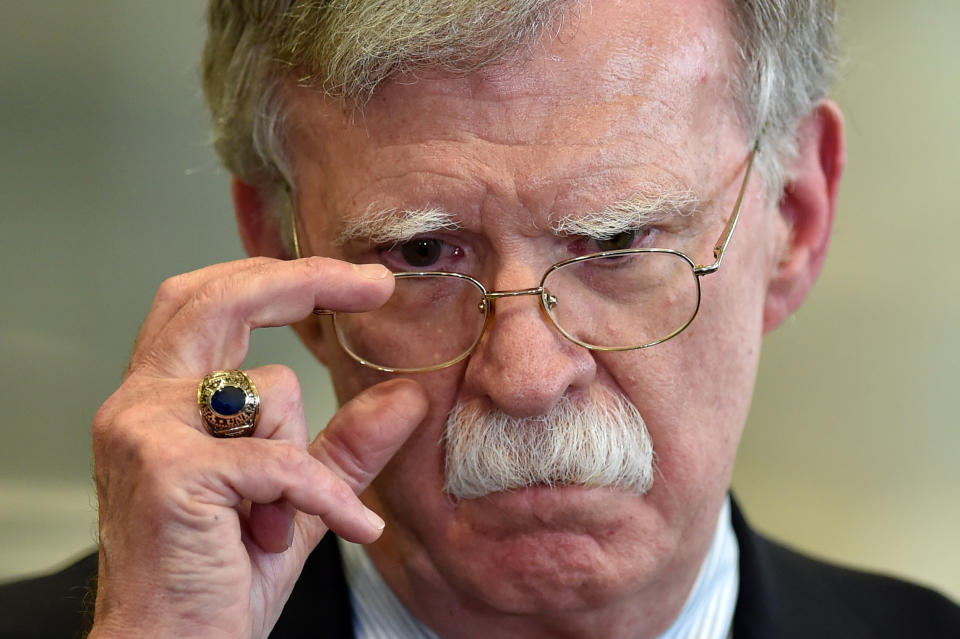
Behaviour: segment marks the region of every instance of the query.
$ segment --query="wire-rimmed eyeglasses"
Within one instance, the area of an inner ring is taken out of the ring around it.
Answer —
[[[702,266],[680,251],[664,248],[640,248],[603,251],[564,260],[550,267],[535,288],[489,292],[480,281],[464,273],[440,272],[395,272],[395,291],[389,300],[376,310],[360,313],[346,313],[317,308],[313,314],[331,316],[338,342],[347,354],[363,365],[388,373],[411,373],[435,371],[461,362],[475,350],[492,318],[498,298],[536,295],[546,318],[567,340],[594,351],[627,351],[654,346],[675,337],[693,323],[701,303],[700,278],[718,270],[739,218],[760,140],[752,147],[733,211],[713,250],[714,263]],[[294,222],[295,251],[301,256]]]

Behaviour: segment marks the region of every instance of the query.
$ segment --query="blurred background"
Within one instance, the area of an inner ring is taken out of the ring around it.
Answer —
[[[195,0],[6,1],[0,28],[0,362],[0,580],[55,567],[95,544],[96,506],[91,480],[90,425],[97,408],[118,385],[136,333],[160,281],[171,275],[242,255],[232,222],[227,178],[209,145],[197,71],[204,34],[202,3]],[[960,141],[959,4],[953,0],[841,0],[847,67],[835,93],[848,118],[849,162],[830,256],[820,282],[801,312],[767,339],[755,401],[738,461],[734,490],[756,527],[815,555],[919,580],[960,599],[960,424],[957,383],[960,366],[960,298],[956,270],[960,224],[957,191]],[[314,432],[335,410],[326,374],[282,328],[257,333],[248,365],[285,362],[301,375]]]

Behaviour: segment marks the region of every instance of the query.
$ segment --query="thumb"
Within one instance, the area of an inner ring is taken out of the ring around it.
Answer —
[[[425,417],[428,407],[428,399],[421,385],[409,379],[395,379],[370,387],[344,405],[310,446],[310,453],[359,494],[368,486]],[[318,530],[313,531],[317,542],[326,529],[318,525]]]
[[[428,406],[427,396],[420,384],[408,379],[398,379],[382,383],[367,389],[344,405],[310,446],[311,453],[348,484],[358,495],[365,489],[425,417]]]

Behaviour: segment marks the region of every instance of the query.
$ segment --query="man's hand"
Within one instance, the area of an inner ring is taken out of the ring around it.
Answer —
[[[252,329],[288,324],[308,316],[314,307],[356,312],[376,308],[390,296],[393,281],[386,269],[378,266],[358,266],[319,257],[288,262],[256,258],[209,267],[165,281],[139,336],[126,380],[99,411],[94,424],[94,447],[100,519],[100,558],[94,636],[150,636],[265,637],[274,625],[309,553],[328,529],[352,541],[367,543],[377,540],[384,523],[356,498],[423,418],[427,405],[422,388],[407,380],[395,380],[372,387],[341,408],[325,431],[310,445],[300,390],[295,373],[278,365],[247,371],[262,395],[261,416],[253,438],[215,439],[206,433],[196,406],[197,384],[209,371],[240,368],[247,352]]]

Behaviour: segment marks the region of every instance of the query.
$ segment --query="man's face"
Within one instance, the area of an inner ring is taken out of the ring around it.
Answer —
[[[544,318],[534,297],[498,300],[495,319],[469,360],[441,371],[414,375],[432,400],[428,417],[363,497],[387,522],[386,532],[370,553],[395,590],[443,591],[453,585],[469,605],[521,612],[581,609],[623,594],[692,582],[713,534],[751,396],[761,338],[764,298],[786,225],[763,204],[763,179],[755,177],[747,194],[740,223],[720,272],[703,278],[701,310],[690,328],[673,339],[652,348],[616,353],[591,352],[564,339]],[[639,236],[636,245],[678,249],[700,264],[713,262],[712,249],[733,207],[751,145],[739,125],[728,88],[733,55],[722,7],[716,3],[660,1],[592,4],[566,19],[559,37],[543,42],[523,63],[464,77],[430,76],[400,78],[381,89],[359,117],[316,94],[298,91],[291,100],[292,154],[303,245],[307,252],[360,262],[382,261],[395,270],[408,270],[401,250],[356,239],[341,245],[334,241],[354,220],[379,210],[440,209],[451,214],[459,228],[423,234],[444,246],[436,271],[467,268],[491,290],[532,288],[553,263],[596,248],[591,239],[557,235],[552,229],[559,218],[577,218],[638,197],[689,192],[701,202],[696,213],[665,217]],[[447,415],[456,402],[521,417],[544,414],[564,396],[576,402],[603,396],[602,390],[623,395],[639,409],[651,434],[656,456],[653,487],[643,496],[621,489],[536,486],[459,501],[444,495],[442,436]],[[328,364],[341,402],[389,376],[361,366],[341,351],[327,324],[319,332],[306,329],[308,345]]]

